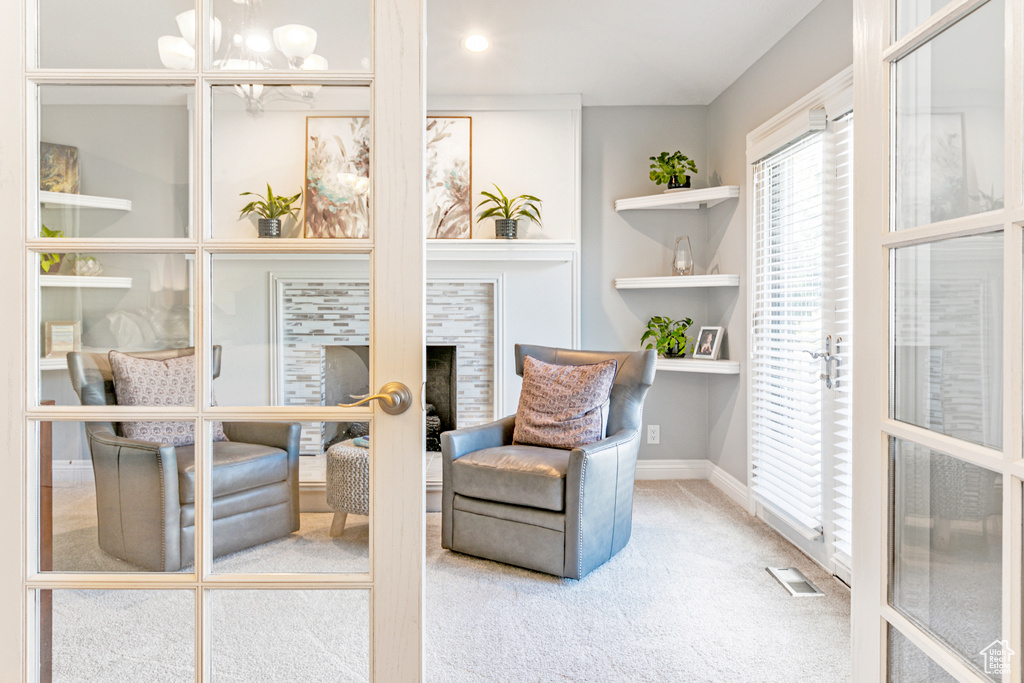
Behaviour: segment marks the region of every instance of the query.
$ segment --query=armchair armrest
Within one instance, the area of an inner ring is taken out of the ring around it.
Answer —
[[[130,439],[117,436],[107,428],[89,429],[89,442],[95,478],[100,546],[106,551],[152,571],[171,571],[180,567],[180,508],[176,451],[172,445]]]
[[[300,425],[296,423],[227,422],[223,422],[224,433],[231,441],[266,445],[287,451],[291,455],[298,455],[300,440]]]
[[[515,422],[515,415],[511,415],[496,421],[471,427],[444,432],[441,436],[442,450],[444,460],[449,462],[469,453],[487,448],[511,444]]]
[[[496,421],[463,429],[447,431],[441,434],[442,458],[442,529],[441,540],[443,548],[451,548],[453,535],[452,518],[454,495],[452,484],[452,463],[461,456],[483,449],[511,444],[515,425],[515,415],[511,415]]]
[[[617,553],[628,542],[631,529],[632,501],[636,463],[639,447],[640,433],[638,429],[625,428],[602,440],[573,449],[570,454],[566,480],[566,517],[565,576],[572,578],[582,577]]]

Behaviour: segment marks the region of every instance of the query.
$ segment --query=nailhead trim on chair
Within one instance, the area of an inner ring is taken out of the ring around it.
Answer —
[[[585,479],[585,472],[589,457],[584,456],[584,458],[581,470],[579,500],[579,525],[580,529],[579,533],[578,554],[578,566],[577,579],[582,578],[582,559],[583,537],[583,505],[584,495],[583,486]]]

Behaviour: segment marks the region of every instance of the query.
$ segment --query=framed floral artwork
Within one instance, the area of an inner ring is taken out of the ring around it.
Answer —
[[[472,188],[471,184],[472,126],[471,117],[459,116],[428,116],[426,131],[426,169],[425,228],[427,238],[448,239],[470,238],[472,231]]]
[[[370,153],[369,136],[369,118],[365,116],[311,116],[306,118],[306,168],[304,198],[304,237],[309,238],[365,238],[369,236]]]

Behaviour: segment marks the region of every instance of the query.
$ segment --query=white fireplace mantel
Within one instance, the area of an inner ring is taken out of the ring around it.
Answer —
[[[579,247],[575,241],[528,239],[507,240],[503,239],[450,239],[444,240],[432,239],[427,241],[426,253],[428,261],[541,261],[570,262],[575,260]]]

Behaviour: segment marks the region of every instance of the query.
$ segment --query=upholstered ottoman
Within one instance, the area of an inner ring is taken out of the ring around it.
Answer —
[[[351,439],[331,445],[326,452],[326,497],[328,505],[334,512],[330,533],[331,538],[343,535],[348,514],[369,515],[369,476],[368,449],[354,446]]]

